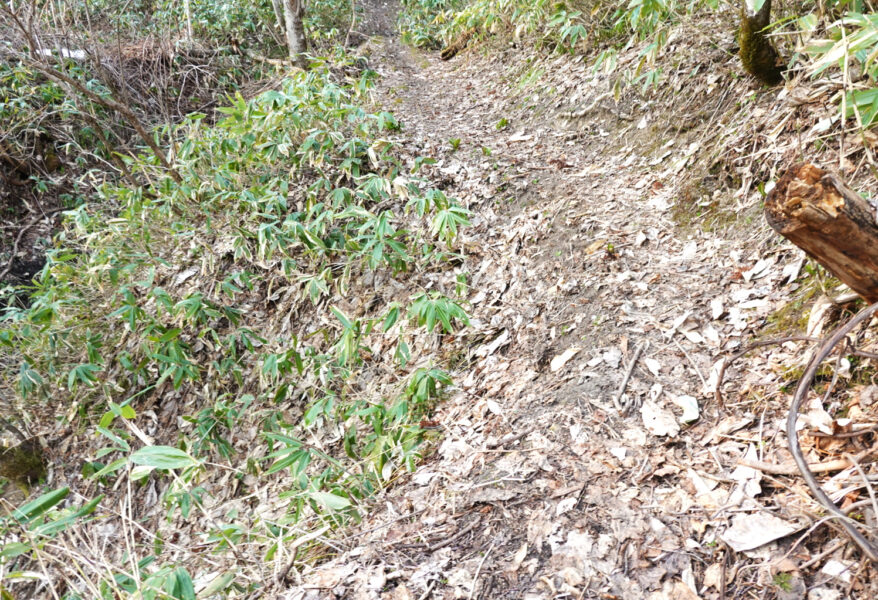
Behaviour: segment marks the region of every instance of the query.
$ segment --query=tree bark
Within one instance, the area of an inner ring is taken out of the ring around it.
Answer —
[[[739,34],[740,56],[743,67],[749,73],[764,83],[770,85],[775,85],[781,82],[783,70],[778,53],[763,30],[770,24],[771,0],[766,0],[758,12],[752,10],[752,0],[742,0],[741,13],[741,22]]]
[[[304,0],[282,0],[285,25],[284,29],[285,31],[290,58],[294,64],[302,68],[306,67],[306,59],[304,54],[307,50],[307,40],[305,35],[303,19],[304,19]]]
[[[773,229],[802,249],[870,303],[878,301],[878,228],[875,209],[863,198],[846,187],[835,175],[828,173],[812,164],[800,164],[792,167],[785,172],[767,198],[764,209],[767,220]]]
[[[279,27],[281,31],[285,31],[285,18],[282,6],[281,5],[281,0],[272,0],[272,5],[275,16]]]

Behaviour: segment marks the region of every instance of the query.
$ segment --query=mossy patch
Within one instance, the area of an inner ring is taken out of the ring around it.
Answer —
[[[781,335],[793,335],[805,332],[810,314],[812,301],[821,290],[819,283],[810,276],[803,285],[796,290],[790,300],[767,317],[768,324],[762,331],[760,336],[767,339]]]
[[[16,446],[0,450],[0,476],[12,482],[22,489],[27,490],[28,486],[35,484],[46,477],[46,466],[40,445],[36,440],[30,439]]]
[[[742,225],[749,225],[761,216],[761,208],[742,211],[735,210],[728,198],[729,192],[714,176],[709,175],[694,177],[686,184],[681,187],[671,210],[671,216],[678,229],[684,232],[696,230],[707,232],[723,232]]]

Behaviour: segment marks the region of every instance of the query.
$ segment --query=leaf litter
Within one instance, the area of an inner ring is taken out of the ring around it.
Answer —
[[[713,402],[722,356],[741,349],[794,294],[804,261],[801,252],[773,236],[761,220],[740,229],[681,228],[674,215],[687,170],[716,148],[729,148],[721,164],[737,166],[743,182],[733,194],[739,216],[753,210],[756,178],[769,178],[794,136],[777,134],[748,157],[733,150],[749,134],[748,121],[783,117],[769,108],[734,109],[723,99],[711,109],[723,118],[669,140],[656,154],[633,130],[659,135],[649,124],[674,111],[667,95],[645,101],[633,93],[632,110],[651,108],[632,125],[600,110],[583,126],[529,111],[528,94],[514,83],[528,65],[545,73],[539,102],[555,103],[555,113],[601,95],[608,80],[575,59],[494,47],[495,56],[471,51],[443,64],[385,38],[367,46],[383,77],[378,105],[391,106],[404,126],[400,141],[438,158],[432,168],[475,214],[466,235],[473,321],[481,330],[458,374],[459,391],[437,409],[444,439],[415,474],[385,490],[343,551],[325,563],[301,569],[301,585],[288,590],[286,598],[731,598],[759,588],[786,598],[864,597],[875,592],[867,567],[831,527],[818,530],[820,511],[794,476],[782,479],[749,465],[789,464],[782,423],[788,401],[785,371],[804,360],[802,341],[762,349],[728,367],[723,384],[733,403],[720,410]],[[727,58],[710,64],[707,84],[671,79],[676,90],[707,105],[711,86],[727,80],[732,97],[752,94],[750,82],[729,79],[734,67]],[[817,400],[801,415],[800,426],[812,432],[839,427]],[[611,402],[626,372],[632,369],[623,394],[638,410],[622,417]],[[772,584],[780,572],[793,574],[791,592]],[[632,362],[634,350],[647,341],[650,349]],[[384,573],[383,588],[374,586],[375,569]],[[344,573],[326,586],[322,573]],[[505,118],[511,126],[498,132],[494,124]],[[712,143],[705,139],[712,126],[718,130]],[[699,41],[682,51],[697,54]]]

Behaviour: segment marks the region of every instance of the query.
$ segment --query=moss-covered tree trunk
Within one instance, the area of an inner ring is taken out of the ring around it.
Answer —
[[[739,35],[740,53],[741,62],[745,70],[765,84],[775,85],[781,82],[783,73],[782,62],[777,51],[763,30],[770,24],[771,0],[766,0],[758,11],[754,11],[753,0],[744,0],[741,9],[741,23]]]

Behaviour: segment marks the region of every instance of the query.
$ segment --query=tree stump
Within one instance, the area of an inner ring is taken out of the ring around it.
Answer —
[[[797,164],[786,171],[768,196],[765,205],[765,215],[772,228],[804,251],[870,303],[878,301],[878,227],[874,208],[863,198],[849,189],[835,176],[812,164]]]

